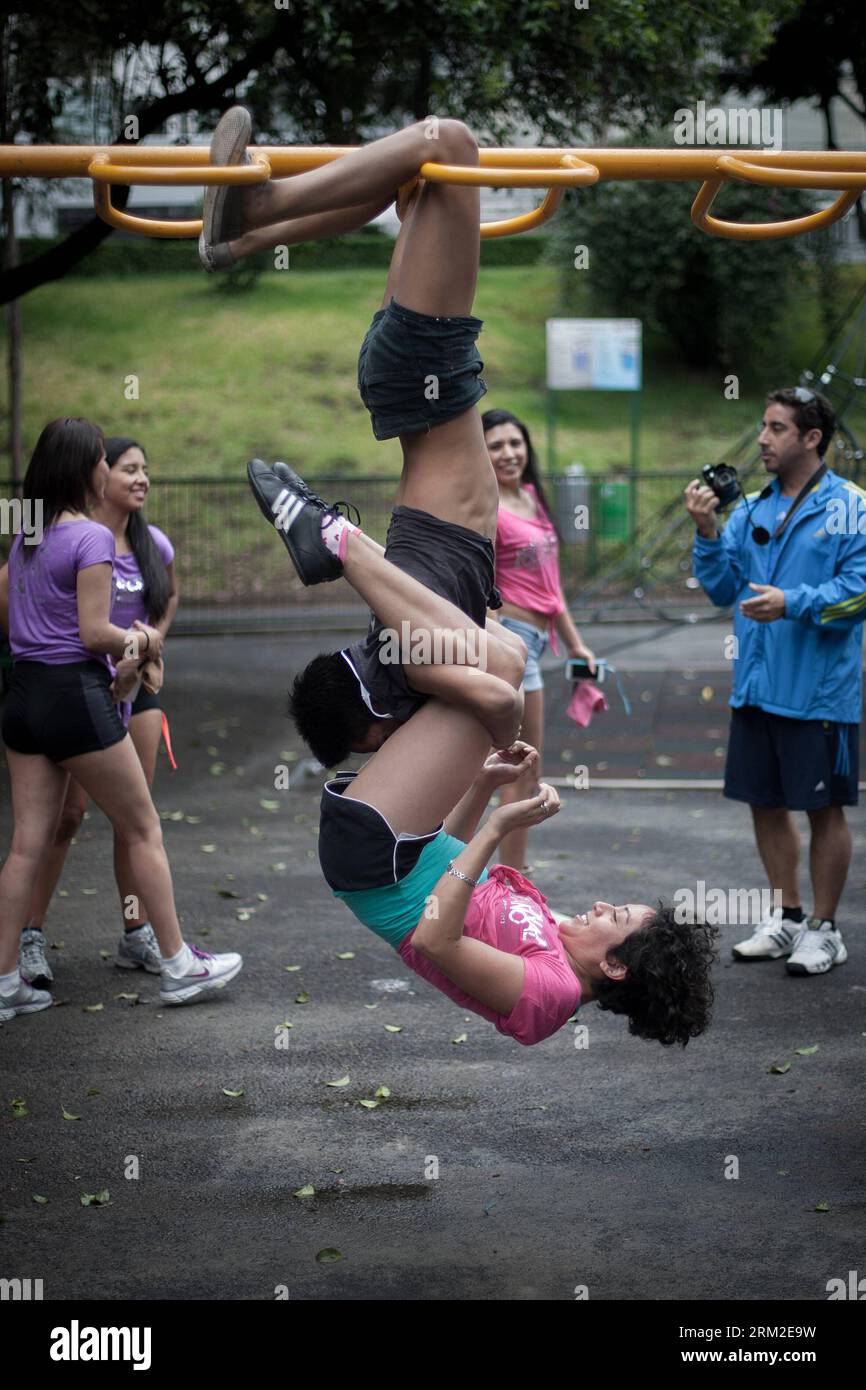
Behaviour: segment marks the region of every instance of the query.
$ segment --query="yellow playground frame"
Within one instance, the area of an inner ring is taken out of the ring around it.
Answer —
[[[866,187],[866,153],[712,149],[655,149],[481,148],[478,168],[426,162],[420,169],[421,176],[432,181],[495,187],[547,188],[542,204],[531,212],[481,225],[482,238],[512,235],[540,225],[556,212],[566,188],[588,186],[604,180],[694,181],[701,183],[690,212],[694,225],[706,233],[732,239],[759,240],[796,235],[830,225],[846,214]],[[95,211],[109,225],[155,238],[196,238],[202,229],[200,220],[169,221],[141,218],[114,208],[110,195],[110,185],[249,185],[317,168],[350,152],[354,146],[290,147],[250,146],[250,164],[229,167],[211,166],[208,146],[62,146],[0,145],[0,177],[89,178],[93,181]],[[842,190],[830,207],[784,222],[736,223],[710,215],[710,209],[723,183],[731,180],[765,186]]]

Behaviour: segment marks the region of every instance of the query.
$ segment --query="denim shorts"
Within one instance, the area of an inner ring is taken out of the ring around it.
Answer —
[[[519,620],[507,615],[502,615],[499,619],[502,625],[522,638],[528,649],[523,685],[524,692],[529,693],[543,689],[544,683],[540,665],[540,661],[548,643],[548,634],[532,624]]]
[[[483,321],[471,316],[431,316],[403,307],[392,299],[387,307],[376,312],[362,344],[358,361],[358,390],[371,415],[374,435],[380,441],[405,433],[427,431],[468,410],[486,393],[487,387],[480,375],[484,367],[476,345]]]

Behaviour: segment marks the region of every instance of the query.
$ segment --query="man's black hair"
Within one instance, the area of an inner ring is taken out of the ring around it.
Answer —
[[[766,404],[777,403],[790,408],[800,437],[810,430],[818,428],[821,432],[821,439],[817,446],[817,453],[822,460],[837,428],[837,417],[832,405],[825,395],[810,388],[784,388],[771,392],[766,398]]]
[[[348,757],[354,744],[362,742],[375,719],[361,697],[357,680],[346,661],[338,652],[316,656],[295,679],[289,695],[289,713],[301,737],[308,745],[314,755],[325,768],[334,768]]]
[[[629,1017],[629,1033],[669,1045],[679,1042],[685,1048],[690,1038],[700,1035],[709,1023],[713,998],[710,970],[717,956],[713,941],[719,929],[702,923],[692,924],[677,921],[674,908],[661,903],[651,919],[610,950],[610,954],[629,968],[624,980],[593,982],[593,990],[600,1008]]]

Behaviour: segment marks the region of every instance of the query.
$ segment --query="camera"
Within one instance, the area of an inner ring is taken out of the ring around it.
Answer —
[[[741,495],[742,490],[735,467],[724,463],[716,465],[706,464],[701,471],[703,479],[719,499],[720,508],[728,505]]]

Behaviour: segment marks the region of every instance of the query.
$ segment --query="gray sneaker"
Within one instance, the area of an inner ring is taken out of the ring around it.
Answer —
[[[20,985],[15,991],[4,995],[0,995],[0,1021],[5,1022],[11,1021],[19,1014],[32,1013],[50,1007],[53,1001],[50,993],[33,988],[29,981],[22,976]]]
[[[239,973],[243,964],[242,957],[237,953],[226,953],[215,955],[203,952],[194,946],[190,946],[194,959],[189,971],[179,978],[173,977],[163,968],[160,995],[160,1003],[175,1005],[185,1004],[203,995],[222,989]]]
[[[40,928],[27,928],[22,932],[19,950],[19,970],[24,977],[39,989],[45,989],[53,980],[53,974],[45,954],[45,938]]]
[[[162,959],[152,926],[148,923],[133,931],[125,932],[119,943],[116,964],[120,969],[143,969],[150,973],[159,974],[162,968]]]
[[[241,189],[235,186],[221,185],[208,185],[205,190],[203,204],[202,231],[199,241],[199,257],[203,268],[210,272],[227,268],[234,262],[226,244],[240,235],[242,230],[241,207]],[[251,163],[247,148],[251,135],[251,117],[244,107],[235,106],[223,114],[215,130],[210,149],[210,164],[224,167]]]

